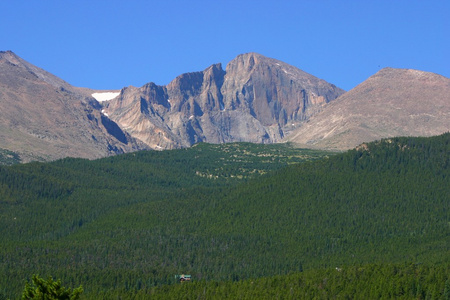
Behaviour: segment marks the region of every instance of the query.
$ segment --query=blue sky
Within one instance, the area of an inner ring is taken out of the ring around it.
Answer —
[[[222,62],[224,69],[228,62],[241,53],[254,52],[283,61],[347,90],[351,89],[384,67],[409,68],[433,72],[450,78],[450,1],[348,0],[318,1],[264,1],[204,0],[176,1],[172,0],[156,1],[123,0],[87,1],[55,0],[37,1],[7,0],[0,3],[0,50],[11,50],[24,59],[60,77],[73,85],[98,89],[119,89],[128,85],[139,86],[151,81],[157,84],[166,84],[182,73],[200,71],[215,63]]]

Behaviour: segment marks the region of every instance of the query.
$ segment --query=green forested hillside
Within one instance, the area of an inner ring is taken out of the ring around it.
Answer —
[[[240,281],[223,281],[197,282],[167,286],[156,287],[147,292],[139,291],[132,296],[136,299],[268,299],[450,299],[450,272],[449,265],[439,265],[431,267],[412,264],[386,264],[372,264],[360,266],[351,266],[343,268],[313,269],[302,272]],[[106,296],[99,293],[99,297]]]
[[[450,134],[429,138],[396,138],[368,144],[360,149],[330,156],[325,154],[278,145],[267,146],[247,144],[213,145],[201,144],[190,149],[156,152],[141,152],[93,161],[77,159],[66,159],[51,163],[36,163],[0,168],[0,234],[2,241],[0,252],[0,291],[12,297],[20,292],[25,280],[35,273],[45,277],[50,275],[74,286],[83,285],[86,298],[95,298],[102,294],[108,299],[116,295],[147,295],[157,285],[175,283],[174,274],[188,273],[199,282],[220,281],[227,282],[329,268],[346,268],[353,265],[375,264],[384,269],[386,263],[423,264],[427,266],[448,265],[450,259],[449,168]]]
[[[178,271],[177,267],[159,266],[160,260],[166,259],[166,255],[175,255],[152,243],[151,239],[162,239],[154,232],[178,229],[176,222],[194,218],[186,214],[175,222],[176,215],[182,212],[181,205],[186,205],[195,210],[193,204],[219,196],[226,190],[244,181],[290,164],[317,159],[329,154],[324,152],[297,149],[284,145],[257,145],[246,143],[235,144],[215,145],[200,144],[190,149],[156,152],[139,152],[92,161],[80,159],[65,159],[51,163],[33,163],[0,168],[0,234],[2,242],[0,249],[0,292],[3,288],[10,293],[18,293],[22,287],[25,279],[30,279],[32,273],[83,282],[89,278],[94,278],[91,291],[101,287],[106,289],[123,288],[135,288],[136,282],[145,282],[146,286],[172,281],[173,271]],[[149,216],[138,210],[140,205],[156,208]],[[144,243],[144,248],[137,250],[136,242]],[[140,228],[133,228],[132,220],[139,223]],[[171,247],[171,240],[166,240],[164,247]],[[162,257],[156,257],[152,250],[157,252]],[[132,216],[137,209],[138,215]],[[133,235],[142,230],[137,236]]]

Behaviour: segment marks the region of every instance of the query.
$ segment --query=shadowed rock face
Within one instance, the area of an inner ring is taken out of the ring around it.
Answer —
[[[261,143],[271,143],[280,141],[283,137],[321,110],[324,105],[345,92],[328,83],[285,63],[253,53],[240,55],[228,64],[225,72],[220,64],[213,65],[202,72],[187,73],[178,77],[166,86],[158,86],[152,83],[147,84],[140,88],[131,87],[123,89],[118,97],[104,104],[107,114],[125,130],[154,149],[164,149],[186,147],[201,141],[215,143],[242,141]]]
[[[429,136],[441,134],[450,130],[450,79],[433,73],[407,69],[384,68],[353,89],[332,102],[321,112],[312,119],[285,139],[305,146],[341,150],[350,149],[362,143],[394,136]]]
[[[99,103],[90,96],[90,92],[86,89],[76,88],[55,76],[25,61],[10,51],[0,52],[0,148],[11,150],[19,153],[23,161],[36,160],[51,160],[69,156],[88,158],[97,158],[119,153],[145,148],[143,144],[134,140],[131,136],[125,133],[112,121],[101,115]]]

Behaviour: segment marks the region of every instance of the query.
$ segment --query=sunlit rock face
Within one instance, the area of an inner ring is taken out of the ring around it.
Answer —
[[[300,126],[313,115],[317,114],[328,103],[345,92],[341,89],[285,63],[254,53],[240,55],[228,63],[225,72],[220,64],[215,64],[200,72],[187,73],[179,76],[166,86],[159,86],[149,83],[139,88],[132,87],[124,88],[116,98],[103,104],[105,112],[108,116],[134,137],[142,141],[154,149],[165,149],[187,147],[199,142],[217,143],[243,141],[261,143],[270,143],[279,142],[294,129]]]

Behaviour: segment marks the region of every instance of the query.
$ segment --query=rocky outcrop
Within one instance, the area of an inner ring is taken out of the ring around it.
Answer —
[[[127,133],[122,131],[116,123],[101,113],[101,106],[94,98],[90,97],[88,90],[74,87],[57,77],[25,61],[10,51],[0,52],[0,148],[6,149],[19,153],[22,161],[39,160],[52,160],[68,156],[88,158],[97,158],[109,155],[148,148],[143,143],[136,140]]]
[[[322,109],[324,105],[341,95],[344,91],[324,81],[280,61],[254,53],[240,55],[228,64],[225,72],[220,64],[213,65],[201,72],[183,74],[166,86],[158,86],[152,83],[147,84],[140,88],[130,87],[123,89],[117,98],[104,103],[105,112],[126,131],[149,146],[154,149],[165,149],[187,147],[199,142],[219,143],[241,141],[264,143],[278,142],[288,134]]]
[[[441,134],[450,130],[450,79],[437,74],[409,69],[402,69],[384,68],[353,89],[332,102],[326,108],[284,140],[297,143],[305,147],[313,147],[340,150],[350,149],[364,142],[368,142],[394,136],[429,136]]]

